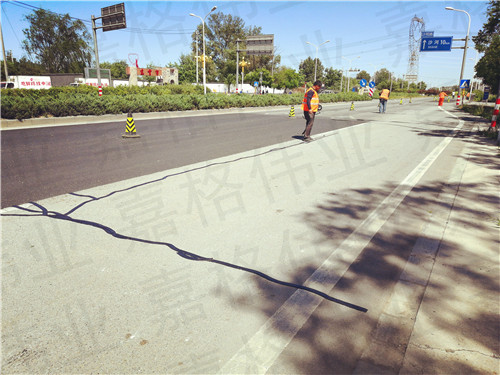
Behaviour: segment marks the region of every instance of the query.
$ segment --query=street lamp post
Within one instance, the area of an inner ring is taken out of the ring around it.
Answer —
[[[306,43],[311,45],[315,47],[316,49],[315,67],[314,80],[315,82],[316,80],[317,73],[316,75],[317,69],[317,60],[318,50],[320,46],[329,42],[331,41],[329,40],[326,41],[317,46],[314,44],[310,42],[306,42]]]
[[[198,53],[198,36],[199,34],[197,29],[196,32],[196,57],[195,55],[196,63],[196,84],[198,85],[199,80],[198,67],[199,58]]]
[[[462,12],[467,14],[469,22],[468,23],[467,33],[466,35],[464,49],[462,64],[461,69],[459,84],[459,94],[460,92],[460,84],[463,78],[464,69],[466,60],[466,56],[467,52],[469,35],[471,20],[470,14],[464,10],[456,9],[452,7],[445,7],[446,10],[449,10]],[[463,103],[463,95],[462,97],[462,105]]]
[[[214,6],[207,15],[203,18],[199,16],[192,13],[188,14],[191,16],[199,18],[202,22],[202,29],[203,49],[203,77],[204,93],[206,96],[206,66],[205,45],[205,41],[204,28],[205,20],[211,12],[212,12],[218,7]]]
[[[356,59],[360,58],[360,56],[355,57],[357,58],[352,59],[348,59],[343,56],[341,57],[349,62],[349,68],[347,76],[347,92],[349,92],[350,84],[350,80],[349,73],[352,69],[352,61]]]

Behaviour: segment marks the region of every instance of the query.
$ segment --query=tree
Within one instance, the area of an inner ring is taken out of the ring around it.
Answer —
[[[266,69],[258,69],[260,70],[255,70],[245,75],[245,79],[250,82],[260,81],[261,74],[262,72],[262,86],[265,86],[270,87],[272,84],[271,72]]]
[[[485,53],[483,57],[479,60],[475,67],[476,77],[481,77],[484,83],[491,87],[492,92],[498,92],[497,96],[500,97],[500,36],[497,36],[493,38],[492,37],[492,41]]]
[[[340,90],[340,85],[342,77],[342,73],[340,70],[334,69],[330,67],[325,69],[325,74],[324,81],[325,87],[336,90]]]
[[[113,62],[114,63],[104,62],[100,63],[100,68],[103,69],[110,69],[111,75],[113,79],[128,79],[128,75],[126,73],[127,63],[124,59],[119,61]]]
[[[10,76],[21,75],[42,75],[47,72],[42,65],[29,61],[26,57],[22,57],[19,61],[15,57],[11,60],[7,59],[7,63],[8,71]],[[5,82],[5,72],[2,68],[1,73],[1,80]],[[3,68],[3,60],[2,59],[1,64]]]
[[[240,40],[238,44],[239,50],[245,50],[246,46],[245,41],[248,35],[261,35],[261,27],[253,26],[246,27],[243,19],[237,16],[227,15],[221,12],[217,12],[210,15],[205,23],[205,54],[212,59],[206,61],[207,76],[207,81],[215,81],[227,83],[227,77],[231,75],[235,76],[236,71],[237,41]],[[240,52],[239,55],[240,62],[243,56],[251,64],[245,68],[245,73],[264,68],[268,70],[273,70],[273,55],[247,56],[245,52]],[[203,28],[200,22],[192,36],[192,53],[196,56],[196,48],[200,57],[203,53]],[[274,56],[274,68],[280,61],[280,55]],[[200,65],[200,73],[202,70],[202,62]]]
[[[274,82],[273,87],[280,89],[285,88],[283,89],[290,88],[295,88],[301,86],[305,80],[303,75],[297,72],[293,69],[286,67],[280,67],[274,75]]]
[[[169,66],[173,66],[177,68],[179,76],[179,83],[196,83],[196,63],[194,54],[190,55],[185,54],[181,54],[178,62],[173,64],[169,64]],[[199,81],[202,73],[201,69],[199,69]]]
[[[389,88],[391,79],[391,74],[387,69],[383,68],[384,69],[381,69],[375,73],[375,80],[376,86],[380,87],[385,86]]]
[[[367,71],[363,70],[357,74],[356,79],[359,80],[366,79],[364,80],[370,81],[371,76],[370,75]]]
[[[484,53],[484,55],[478,62],[475,67],[476,77],[481,77],[484,83],[490,86],[494,92],[498,92],[498,97],[500,97],[500,17],[500,2],[494,0],[490,0],[487,10],[488,19],[481,30],[478,32],[477,36],[472,37],[478,51]]]
[[[212,66],[210,73],[208,71],[209,60],[206,61],[207,75],[207,79],[221,81],[225,81],[225,77],[229,74],[235,74],[236,70],[236,50],[237,40],[245,40],[247,35],[260,33],[260,28],[252,27],[246,28],[243,19],[237,16],[227,15],[221,12],[217,12],[210,15],[205,24],[205,54],[211,58]],[[198,53],[201,57],[203,53],[203,35],[202,24],[200,23],[195,31],[192,35],[192,47],[193,55],[196,55],[196,46],[198,46]],[[239,42],[239,48],[244,50],[244,44]],[[199,65],[202,66],[202,60]],[[242,55],[240,52],[240,60]]]
[[[315,70],[316,64],[315,59],[309,57],[300,63],[299,68],[299,73],[302,74],[307,82],[314,82]],[[323,78],[323,74],[324,68],[319,58],[317,62],[316,79],[321,81]]]
[[[72,21],[68,14],[60,15],[42,9],[38,9],[25,17],[30,24],[29,28],[22,30],[26,38],[23,42],[23,48],[41,64],[45,68],[47,72],[56,73],[79,73],[83,72],[85,66],[89,66],[91,62],[91,49],[89,44],[91,39],[90,35],[82,21],[78,20]]]

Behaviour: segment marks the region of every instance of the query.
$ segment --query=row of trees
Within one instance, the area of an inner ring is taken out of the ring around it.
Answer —
[[[23,31],[26,37],[22,46],[31,58],[8,61],[9,75],[35,75],[49,72],[56,73],[82,73],[85,66],[91,66],[91,38],[84,24],[79,20],[74,21],[67,15],[60,15],[40,9],[25,17],[31,26]],[[229,85],[236,83],[236,52],[238,40],[245,40],[247,36],[261,35],[261,27],[253,26],[247,27],[241,17],[224,14],[220,12],[210,15],[205,25],[206,55],[212,57],[206,59],[207,82],[220,82]],[[244,52],[239,55],[240,62],[244,56],[249,64],[245,70],[245,82],[261,81],[265,86],[288,89],[303,86],[305,82],[312,83],[315,75],[315,60],[309,57],[300,63],[297,71],[293,68],[280,65],[281,55],[245,56]],[[477,36],[473,37],[477,49],[485,54],[476,66],[476,77],[483,77],[483,82],[498,90],[500,53],[500,2],[491,0],[487,12],[489,19]],[[325,83],[326,88],[337,91],[345,91],[347,87],[356,86],[360,79],[375,80],[377,87],[392,87],[394,91],[416,91],[426,89],[426,84],[422,82],[409,84],[401,78],[394,77],[387,69],[381,69],[372,76],[364,70],[349,78],[340,70],[330,67],[325,68],[318,58],[316,76]],[[162,65],[178,68],[180,83],[196,83],[196,53],[201,56],[203,48],[201,23],[192,34],[191,53],[181,55],[178,61]],[[102,62],[100,67],[110,69],[114,79],[128,79],[126,72],[127,62],[123,60],[115,62]],[[202,81],[202,62],[199,60],[199,81]],[[239,49],[244,50],[246,46],[244,42],[239,42]],[[151,63],[147,67],[157,67]],[[1,79],[5,79],[4,70]]]

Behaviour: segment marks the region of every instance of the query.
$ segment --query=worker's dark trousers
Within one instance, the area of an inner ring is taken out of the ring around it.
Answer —
[[[312,115],[307,111],[304,111],[304,116],[306,120],[306,127],[304,133],[303,133],[305,137],[309,137],[312,129],[316,112],[313,112]]]

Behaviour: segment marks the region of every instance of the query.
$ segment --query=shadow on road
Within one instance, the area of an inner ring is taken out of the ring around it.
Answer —
[[[418,338],[432,337],[436,331],[453,337],[463,337],[457,341],[472,342],[486,352],[499,354],[498,336],[500,329],[497,312],[499,283],[498,267],[485,252],[479,252],[458,238],[444,242],[441,238],[422,234],[415,223],[421,223],[423,218],[443,210],[445,203],[435,199],[443,189],[452,190],[458,188],[435,183],[415,188],[404,200],[385,226],[372,240],[335,286],[329,294],[368,307],[368,314],[363,314],[323,301],[280,356],[287,365],[275,364],[268,373],[292,373],[302,374],[319,373],[342,374],[352,373],[364,350],[375,334],[380,313],[383,311],[417,241],[438,244],[439,266],[446,270],[445,277],[434,278],[425,299],[425,308],[420,312],[419,319],[430,319],[427,332],[418,332]],[[388,185],[379,190],[355,189],[328,195],[323,202],[310,211],[304,213],[302,218],[319,235],[321,243],[332,243],[332,251],[338,244],[337,239],[346,237],[355,229],[346,223],[365,219],[379,201],[397,186]],[[478,237],[490,235],[494,225],[490,217],[476,207],[495,207],[498,203],[498,196],[482,193],[480,184],[467,184],[460,187],[461,193],[470,204],[453,207],[456,226],[466,228]],[[269,318],[279,309],[283,301],[279,288],[259,278],[252,278],[256,291],[252,296],[242,295],[234,297],[236,305]],[[395,323],[385,327],[384,332],[390,332],[387,344],[391,358],[380,358],[381,363],[392,364],[391,371],[399,372],[408,346],[408,328]],[[448,367],[451,373],[478,373],[478,369],[463,356],[450,357],[448,364],[444,363],[429,351],[417,351],[411,358],[411,363],[424,364],[426,369],[442,369]],[[303,264],[287,276],[295,283],[301,284],[315,271],[322,260],[315,263]],[[276,333],[286,334],[295,321],[291,320],[274,325]],[[475,285],[476,294],[462,294],[461,289],[470,291],[469,285]],[[491,246],[492,252],[500,245],[498,241]],[[449,350],[460,352],[452,343]],[[301,315],[300,305],[293,314]],[[367,196],[373,203],[367,205]],[[489,296],[485,305],[485,296]]]

